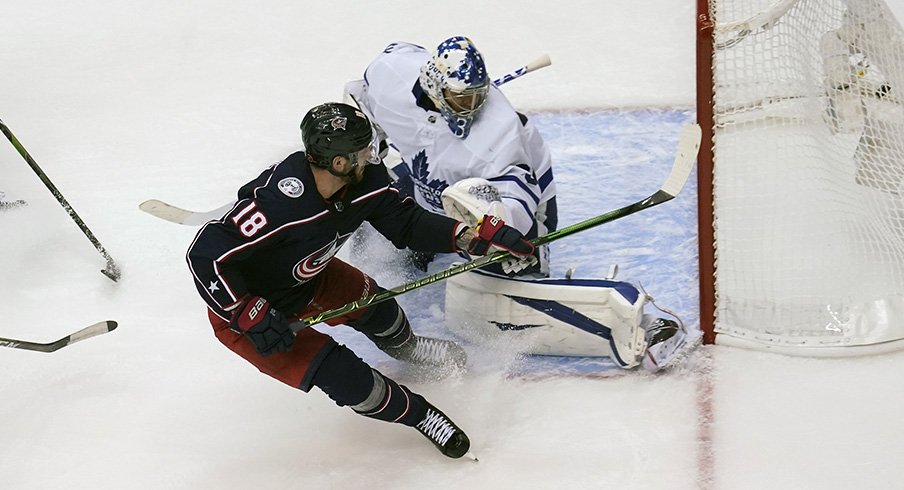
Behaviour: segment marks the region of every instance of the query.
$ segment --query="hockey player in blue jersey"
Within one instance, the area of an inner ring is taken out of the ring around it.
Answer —
[[[236,205],[220,219],[203,225],[186,254],[196,287],[207,304],[210,320],[218,340],[266,374],[304,392],[316,386],[341,406],[348,406],[361,415],[414,427],[448,456],[456,459],[466,454],[470,444],[466,435],[448,417],[420,396],[369,366],[352,351],[325,334],[310,328],[293,332],[291,322],[338,307],[378,292],[381,288],[371,277],[334,256],[348,237],[366,220],[397,246],[436,252],[466,251],[480,255],[497,246],[520,256],[530,256],[534,248],[520,233],[496,219],[487,219],[476,229],[449,218],[426,211],[391,187],[387,171],[378,158],[376,135],[366,115],[351,106],[329,102],[311,109],[300,124],[305,151],[292,154],[240,188]],[[364,334],[389,356],[429,369],[465,366],[466,352],[452,341],[416,335],[396,300],[388,300],[329,321],[329,325],[345,324]]]
[[[393,167],[400,187],[412,193],[420,205],[431,211],[467,221],[476,221],[489,210],[530,239],[555,230],[557,225],[556,191],[549,149],[534,125],[525,116],[514,109],[501,91],[490,82],[482,55],[467,37],[457,36],[443,41],[433,53],[417,45],[401,42],[389,44],[366,68],[363,80],[348,82],[345,91],[386,135],[391,146],[398,151],[402,164]],[[504,272],[548,276],[548,250],[544,245],[535,252],[538,260],[529,268]],[[453,197],[464,197],[469,213],[461,214],[463,207],[449,204],[462,201]],[[525,262],[508,264],[516,268],[524,266]]]

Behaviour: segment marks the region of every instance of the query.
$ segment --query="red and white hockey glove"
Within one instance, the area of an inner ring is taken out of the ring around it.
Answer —
[[[504,224],[501,218],[489,215],[485,215],[478,223],[476,230],[476,235],[467,245],[466,251],[473,255],[486,255],[491,252],[493,248],[505,250],[519,257],[528,257],[534,253],[534,246],[516,229]]]
[[[268,301],[258,296],[254,296],[247,299],[243,305],[237,308],[230,321],[230,330],[243,335],[250,340],[261,355],[268,356],[275,352],[286,352],[290,350],[295,339],[294,333],[287,318],[280,312],[272,308]]]

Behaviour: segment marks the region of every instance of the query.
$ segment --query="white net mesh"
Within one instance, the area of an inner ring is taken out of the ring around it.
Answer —
[[[710,0],[711,15],[715,22],[714,81],[714,196],[716,243],[716,330],[723,341],[769,347],[818,355],[842,346],[878,346],[865,351],[902,346],[886,343],[904,339],[904,88],[904,31],[881,0]]]

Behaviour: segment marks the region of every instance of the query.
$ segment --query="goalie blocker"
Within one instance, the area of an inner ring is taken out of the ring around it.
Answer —
[[[478,271],[472,271],[449,278],[446,289],[446,323],[452,332],[472,342],[483,344],[500,342],[529,354],[576,356],[607,356],[625,370],[643,364],[645,369],[654,371],[674,365],[699,343],[699,333],[689,334],[670,320],[654,319],[643,312],[648,297],[628,282],[593,279],[556,279],[518,280]],[[647,323],[653,326],[648,333]]]

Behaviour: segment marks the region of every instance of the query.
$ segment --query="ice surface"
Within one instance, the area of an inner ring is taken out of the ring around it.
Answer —
[[[473,372],[435,384],[410,383],[467,429],[481,462],[448,461],[412,430],[359,417],[317,392],[303,394],[262,376],[215,341],[182,258],[195,230],[157,220],[137,210],[141,200],[156,198],[194,209],[211,209],[231,199],[237,186],[299,146],[298,120],[311,105],[339,97],[343,82],[359,76],[368,61],[389,42],[402,39],[427,45],[461,32],[475,40],[497,76],[548,51],[554,65],[504,87],[514,104],[533,117],[552,146],[563,209],[560,220],[566,225],[649,195],[667,174],[680,123],[694,118],[694,1],[459,2],[445,7],[421,2],[159,1],[7,1],[1,5],[0,114],[122,267],[123,279],[116,285],[98,273],[104,262],[10,145],[0,141],[0,188],[10,199],[28,199],[29,207],[0,214],[0,292],[4,308],[0,336],[49,341],[101,319],[117,319],[118,330],[50,354],[0,349],[0,487],[7,489],[361,488],[674,488],[892,488],[904,477],[902,354],[851,360],[794,359],[722,348],[702,348],[686,367],[664,375],[612,375],[601,363],[587,368],[588,375],[525,376],[512,373],[562,373],[561,361],[520,359],[512,353],[472,348]],[[611,262],[620,263],[623,277],[639,278],[661,302],[697,322],[692,191],[670,203],[554,244],[556,274],[576,265],[579,276],[603,274]],[[422,330],[440,329],[441,315],[434,286],[402,299]],[[339,333],[382,369],[402,376],[400,368],[351,335]],[[892,8],[901,15],[904,2],[895,0]],[[430,303],[414,309],[418,294]]]

